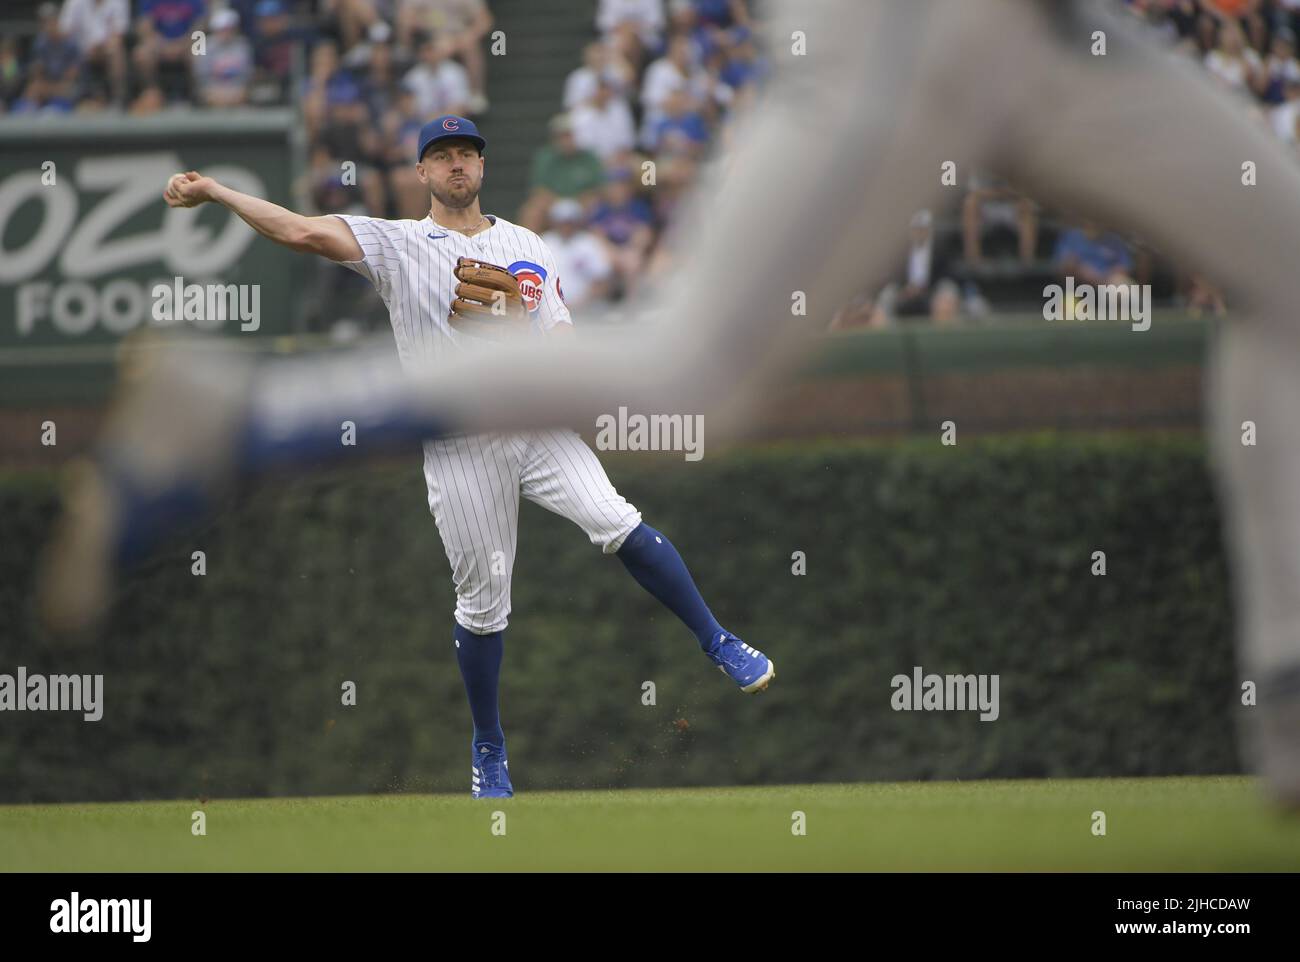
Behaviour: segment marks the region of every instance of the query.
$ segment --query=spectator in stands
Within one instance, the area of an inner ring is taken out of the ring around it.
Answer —
[[[374,213],[365,203],[361,195],[340,171],[336,161],[324,147],[318,147],[313,151],[310,167],[310,188],[313,206],[321,213],[352,213],[364,215]]]
[[[191,62],[192,32],[200,27],[206,12],[206,0],[140,0],[135,32],[137,42],[131,56],[143,93],[144,101],[136,106],[143,108],[168,97],[188,101]],[[160,89],[164,84],[161,74],[166,69],[173,82],[166,84],[168,90]]]
[[[635,74],[631,66],[616,49],[603,42],[592,42],[584,48],[583,65],[575,69],[567,76],[564,87],[563,100],[565,109],[570,111],[593,98],[602,77],[612,85],[617,95],[626,99],[635,88]]]
[[[682,200],[686,197],[697,178],[698,164],[694,158],[686,154],[662,153],[656,159],[656,185],[650,193],[656,224],[662,229],[673,223]]]
[[[581,203],[572,199],[559,199],[551,206],[548,217],[553,228],[541,237],[554,256],[557,276],[563,282],[563,296],[569,309],[575,312],[590,304],[608,300],[611,289],[613,267],[602,241],[584,227],[585,216]]]
[[[344,74],[327,89],[325,118],[317,139],[318,150],[324,151],[328,163],[343,176],[345,185],[359,187],[367,212],[382,217],[386,208],[382,176],[376,166],[376,160],[382,158],[382,146],[363,97],[361,87],[350,75]]]
[[[624,167],[609,171],[601,198],[590,219],[592,230],[605,241],[607,252],[625,294],[632,292],[637,285],[654,238],[654,217],[652,209],[645,199],[637,195],[633,173]]]
[[[355,72],[363,72],[370,64],[373,50],[377,47],[387,45],[392,38],[393,31],[386,21],[375,19],[366,29],[365,38],[346,51],[341,59],[344,67]]]
[[[724,30],[734,27],[752,27],[752,20],[745,0],[689,0],[689,4],[694,10],[696,17],[701,25]]]
[[[576,107],[587,102],[595,96],[600,78],[605,62],[605,51],[611,48],[607,44],[598,41],[589,43],[583,49],[583,64],[569,73],[565,81],[562,100],[564,109],[571,112]]]
[[[1114,284],[1130,284],[1135,261],[1124,241],[1112,233],[1102,233],[1094,222],[1085,222],[1084,227],[1064,230],[1058,240],[1053,259],[1056,269],[1062,278],[1073,276],[1077,283],[1086,283],[1091,285]]]
[[[720,81],[732,91],[730,108],[734,110],[743,109],[754,95],[756,87],[766,78],[769,68],[767,61],[759,52],[751,31],[747,28],[740,27],[724,35],[725,39],[720,48],[723,58],[719,76]]]
[[[331,87],[355,85],[355,78],[340,65],[337,44],[331,40],[322,40],[311,51],[309,71],[300,98],[309,138],[314,141],[324,123]]]
[[[1267,22],[1257,9],[1246,14],[1241,21],[1247,46],[1261,61],[1267,54],[1270,48],[1270,30]]]
[[[323,258],[312,258],[315,277],[303,295],[313,301],[310,309],[323,329],[327,328],[337,338],[348,330],[372,325],[358,323],[357,319],[376,313],[374,290],[366,280],[353,272],[337,270],[331,262]],[[356,188],[346,183],[337,166],[324,150],[313,151],[308,187],[312,205],[319,214],[374,215],[375,211],[367,207]],[[425,209],[421,217],[428,212],[427,192]]]
[[[388,191],[399,218],[421,219],[429,212],[429,191],[419,180],[412,162],[418,148],[419,132],[428,119],[419,109],[414,93],[402,85],[398,90],[397,100],[384,117],[382,127],[384,133],[378,165],[385,173]]]
[[[24,86],[24,73],[21,59],[18,52],[17,38],[12,35],[0,36],[0,114],[8,109],[17,99]]]
[[[444,39],[450,56],[457,58],[466,69],[470,90],[467,109],[471,113],[485,112],[489,106],[486,95],[486,56],[483,45],[495,22],[485,0],[399,0],[397,12],[398,45],[407,50],[417,34],[433,32]]]
[[[571,119],[566,113],[554,116],[549,123],[551,142],[538,150],[533,159],[530,180],[530,194],[521,207],[518,216],[520,225],[539,233],[544,230],[547,212],[555,199],[566,197],[578,199],[589,210],[604,180],[604,169],[599,158],[592,152],[578,147],[574,138]]]
[[[298,40],[293,31],[285,0],[258,0],[254,8],[255,20],[254,56],[257,69],[257,82],[259,86],[264,85],[272,92],[267,99],[278,103],[286,101],[293,60],[294,45]]]
[[[692,62],[703,65],[717,49],[716,36],[723,32],[715,26],[701,24],[692,0],[668,0],[668,26],[666,32],[667,37],[685,36],[690,40],[692,49]],[[655,50],[656,56],[666,50]]]
[[[904,317],[928,316],[937,324],[946,325],[958,320],[961,301],[960,289],[948,275],[948,259],[943,248],[936,243],[931,211],[921,209],[913,217],[910,225],[908,250],[905,264],[901,270],[902,280],[889,282],[880,293],[872,307],[872,326],[887,326]]]
[[[1200,11],[1199,7],[1193,7],[1196,11],[1190,33],[1186,34],[1181,45],[1184,52],[1203,63],[1208,56],[1216,48],[1218,40],[1218,23],[1211,14]]]
[[[977,171],[971,175],[962,211],[963,256],[971,265],[983,262],[983,240],[990,231],[999,229],[1013,231],[1017,236],[1019,259],[1026,264],[1032,263],[1037,248],[1038,220],[1037,210],[1032,201],[1013,190],[1002,180]]]
[[[32,46],[27,69],[28,80],[21,97],[13,105],[14,112],[48,111],[53,112],[72,112],[79,96],[83,61],[75,41],[61,28],[58,5],[48,1],[38,8],[39,31]]]
[[[379,21],[391,23],[395,16],[395,0],[332,0],[323,5],[323,9],[334,14],[343,51],[349,51],[359,44],[372,25]]]
[[[419,62],[408,71],[403,82],[414,90],[418,108],[430,118],[447,113],[466,115],[469,111],[471,94],[468,75],[464,67],[452,58],[450,45],[440,35],[431,35],[419,43]]]
[[[725,0],[670,0],[670,34],[686,36],[692,41],[694,63],[707,65],[716,54],[723,53],[741,37],[750,31],[751,20],[744,4]]]
[[[403,90],[413,91],[412,87],[405,84],[397,75],[394,63],[394,52],[391,44],[384,42],[370,44],[368,59],[361,75],[362,98],[366,104],[372,121],[377,125],[382,123],[382,119],[396,104]]]
[[[702,110],[711,97],[711,85],[708,75],[693,62],[692,44],[688,36],[678,35],[671,39],[665,56],[655,61],[647,68],[641,89],[641,104],[644,110],[642,133],[642,143],[648,146],[652,143],[656,127],[665,115],[665,104],[674,93],[685,92]]]
[[[1253,76],[1262,66],[1257,52],[1247,46],[1242,29],[1235,20],[1224,20],[1219,27],[1219,43],[1206,58],[1205,63],[1210,72],[1231,88],[1245,91],[1249,89]]]
[[[1259,69],[1253,73],[1251,87],[1264,103],[1278,105],[1300,96],[1300,64],[1296,59],[1296,38],[1294,32],[1287,26],[1276,31],[1269,52]]]
[[[600,0],[596,18],[596,27],[605,39],[612,44],[635,69],[639,69],[650,52],[656,51],[660,46],[665,24],[663,0]]]
[[[257,18],[256,9],[261,0],[214,0],[210,13],[223,7],[234,10],[239,16],[241,31],[255,47],[257,35]]]
[[[130,10],[128,0],[64,0],[60,21],[61,30],[75,42],[90,75],[89,83],[97,99],[107,99],[116,107],[125,107],[127,74],[125,37],[130,25]],[[102,98],[101,88],[107,86],[108,98]]]
[[[697,109],[696,102],[685,90],[678,90],[668,96],[662,105],[661,118],[652,128],[645,146],[649,149],[684,154],[694,157],[700,157],[709,143],[710,129],[704,115]]]
[[[1267,108],[1269,121],[1277,137],[1287,143],[1296,144],[1300,137],[1300,66],[1295,57],[1296,36],[1289,26],[1281,26],[1275,34],[1269,54],[1254,77],[1253,88]]]
[[[595,94],[590,100],[578,106],[570,113],[575,141],[578,147],[593,152],[606,164],[619,160],[635,146],[635,124],[630,106],[618,93],[614,83],[602,76],[598,80]]]
[[[196,85],[200,104],[213,107],[233,107],[246,103],[254,68],[251,44],[239,31],[239,16],[233,9],[223,8],[213,14],[210,21],[210,35],[207,40],[205,54],[195,58]]]

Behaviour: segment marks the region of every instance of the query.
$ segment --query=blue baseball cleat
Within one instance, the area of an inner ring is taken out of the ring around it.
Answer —
[[[508,771],[508,763],[504,747],[499,748],[488,744],[474,744],[472,748],[472,775],[471,798],[513,798],[513,790]]]
[[[775,675],[774,663],[763,653],[745,643],[741,639],[727,631],[722,631],[705,654],[746,693],[756,693],[765,691]]]

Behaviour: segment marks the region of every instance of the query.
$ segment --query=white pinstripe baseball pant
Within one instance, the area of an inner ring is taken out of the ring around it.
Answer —
[[[495,433],[461,436],[425,443],[424,469],[430,511],[434,515],[451,568],[457,595],[455,618],[461,626],[479,635],[504,630],[511,610],[511,580],[516,547],[520,495],[575,523],[606,553],[616,552],[628,534],[641,523],[641,514],[615,490],[595,454],[572,430],[544,430],[519,433]]]

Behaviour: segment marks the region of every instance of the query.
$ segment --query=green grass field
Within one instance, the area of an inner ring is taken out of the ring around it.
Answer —
[[[1177,871],[1300,870],[1300,818],[1278,816],[1263,802],[1252,779],[1235,777],[780,786],[756,788],[539,792],[504,801],[475,801],[461,795],[383,795],[379,796],[0,807],[0,869],[25,871],[430,870],[1096,870]],[[191,834],[191,813],[206,812],[206,838]],[[790,831],[795,810],[806,813],[807,835],[798,838]],[[1092,812],[1105,811],[1107,835],[1092,835]],[[505,812],[505,835],[492,834],[496,811]]]

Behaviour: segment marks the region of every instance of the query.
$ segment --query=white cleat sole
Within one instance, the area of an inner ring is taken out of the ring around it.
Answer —
[[[775,667],[774,662],[769,658],[769,665],[765,674],[759,679],[747,686],[742,687],[741,691],[745,693],[759,693],[764,692],[775,677]]]

